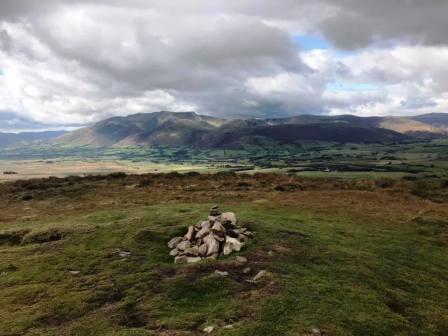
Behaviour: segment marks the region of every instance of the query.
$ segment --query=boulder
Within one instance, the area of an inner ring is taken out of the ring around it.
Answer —
[[[168,242],[168,247],[171,249],[175,248],[179,243],[183,241],[183,237],[175,237]]]
[[[226,236],[224,247],[223,251],[224,255],[228,255],[232,253],[234,251],[240,251],[242,246],[245,245],[236,239],[228,236]]]

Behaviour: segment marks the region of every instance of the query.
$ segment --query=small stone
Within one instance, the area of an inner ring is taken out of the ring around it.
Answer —
[[[187,261],[187,257],[182,255],[183,256],[176,256],[174,262],[176,263],[174,264],[179,264],[186,263]]]
[[[222,222],[216,221],[212,227],[212,231],[219,233],[223,232],[224,234],[226,231],[226,230],[222,224],[220,223]]]
[[[217,234],[213,234],[213,236],[217,241],[222,242],[225,240],[225,236],[221,236]]]
[[[249,267],[247,267],[243,269],[243,274],[249,274],[251,272],[251,268]]]
[[[237,224],[237,221],[235,213],[231,212],[225,212],[221,214],[221,218],[224,223],[229,223],[234,226]]]
[[[312,335],[315,336],[321,336],[321,332],[320,330],[316,328],[312,328],[311,331]]]
[[[246,257],[241,256],[237,256],[236,259],[237,262],[242,263],[246,263],[248,261]]]
[[[72,271],[69,271],[70,274],[75,275],[79,275],[80,273],[80,271],[70,270]]]
[[[171,249],[175,248],[179,243],[183,241],[183,238],[181,237],[175,237],[168,242],[168,247]]]
[[[204,238],[204,242],[207,246],[207,256],[220,253],[219,252],[219,243],[214,237],[212,233],[211,233]]]
[[[270,257],[274,256],[274,252],[272,251],[268,251],[267,255],[268,253],[268,257],[269,255]]]
[[[185,241],[183,241],[177,245],[177,249],[180,250],[185,250],[191,247],[191,242],[187,240]]]
[[[193,240],[194,234],[194,226],[189,226],[187,234],[184,236],[186,239],[190,241]]]
[[[198,251],[200,256],[202,256],[202,257],[207,255],[207,250],[208,248],[206,244],[202,244],[201,246],[200,244]]]
[[[256,282],[266,275],[267,271],[265,270],[263,270],[259,272],[254,276],[253,281]]]
[[[229,273],[227,271],[223,271],[215,270],[215,271],[214,273],[220,276],[228,276]]]
[[[210,233],[211,229],[210,230],[211,224],[209,222],[205,222],[208,223],[204,225],[196,234],[196,238],[199,239],[203,238],[205,236]]]
[[[213,332],[214,328],[213,326],[207,326],[209,327],[205,327],[203,330],[203,332],[209,334]]]
[[[206,259],[216,260],[218,256],[218,253],[214,253],[216,254],[213,254],[207,257]]]
[[[237,237],[237,238],[240,242],[245,243],[248,241],[248,237],[243,234],[239,234]]]
[[[187,257],[186,259],[187,263],[196,263],[201,261],[203,259],[200,257]]]
[[[226,330],[230,329],[233,329],[234,326],[231,324],[223,326],[223,329],[228,329]]]
[[[120,257],[125,258],[131,256],[131,252],[119,250],[118,253]]]
[[[174,256],[174,257],[178,255],[179,255],[179,251],[176,247],[175,249],[171,250],[169,254],[171,255],[169,256]]]
[[[224,255],[228,255],[232,253],[234,251],[240,251],[243,245],[241,242],[234,238],[227,236],[226,237],[226,238],[223,251]]]
[[[199,254],[199,248],[197,246],[193,246],[189,248],[184,251],[184,253],[185,255],[197,257]]]

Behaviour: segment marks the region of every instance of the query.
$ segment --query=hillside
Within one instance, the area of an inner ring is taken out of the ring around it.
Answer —
[[[205,327],[214,326],[213,336],[321,335],[343,336],[352,335],[423,335],[432,336],[447,335],[448,327],[448,221],[448,190],[440,184],[429,181],[312,179],[276,174],[170,174],[94,176],[40,179],[0,184],[0,280],[0,335],[74,335],[121,335],[200,336]],[[186,225],[201,220],[214,201],[224,210],[235,212],[241,224],[256,234],[238,254],[191,264],[174,264],[167,242],[186,231]],[[425,198],[438,193],[443,197],[437,203]],[[258,282],[251,281],[262,269],[267,272]],[[248,261],[240,262],[236,256],[244,257]]]
[[[10,147],[21,146],[41,141],[45,141],[51,139],[61,136],[67,132],[64,131],[47,131],[43,132],[34,132],[12,133],[0,133],[0,148],[5,148]]]
[[[444,126],[444,116],[431,115],[409,118],[381,117],[360,117],[351,115],[331,116],[302,115],[288,118],[272,119],[221,119],[208,116],[199,115],[193,112],[163,112],[130,115],[126,117],[116,117],[104,120],[92,126],[73,131],[51,142],[58,144],[66,144],[97,147],[126,146],[139,145],[179,147],[178,146],[209,148],[238,147],[255,143],[293,143],[297,141],[313,140],[345,143],[350,142],[358,143],[371,142],[397,141],[413,138],[434,138],[445,137],[448,133]]]

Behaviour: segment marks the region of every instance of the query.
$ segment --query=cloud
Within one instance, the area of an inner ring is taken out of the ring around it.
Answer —
[[[40,123],[90,123],[110,116],[161,110],[194,110],[200,113],[222,116],[279,116],[306,113],[404,114],[446,109],[446,91],[448,87],[448,50],[445,39],[446,24],[442,14],[447,12],[445,1],[387,0],[372,1],[350,0],[260,0],[188,0],[177,2],[154,0],[99,0],[94,2],[83,0],[5,0],[0,3],[0,86],[0,109]],[[323,47],[319,49],[305,47],[302,51],[297,36],[318,36]],[[339,82],[352,87],[358,85],[356,90],[339,89],[327,84]],[[337,47],[353,51],[341,53]],[[372,84],[376,89],[367,89]]]

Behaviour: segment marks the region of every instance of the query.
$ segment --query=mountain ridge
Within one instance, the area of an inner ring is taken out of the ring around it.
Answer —
[[[448,115],[424,115],[413,117],[362,117],[351,115],[328,116],[312,115],[301,115],[284,118],[259,119],[255,118],[241,119],[225,119],[202,115],[192,112],[176,112],[163,111],[159,112],[134,114],[124,117],[114,117],[103,120],[91,126],[76,130],[51,141],[56,144],[67,144],[98,147],[129,146],[136,145],[211,148],[232,148],[260,142],[271,142],[283,144],[291,144],[298,141],[309,140],[336,142],[373,142],[396,141],[417,138],[427,139],[444,137],[448,136]],[[444,126],[446,121],[447,129],[437,126]]]

